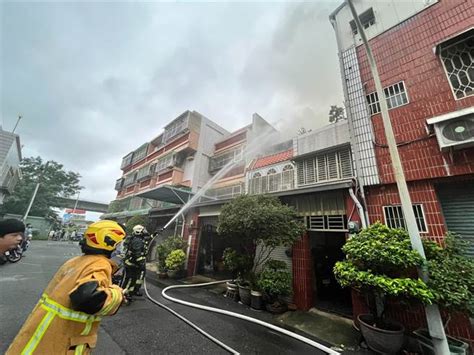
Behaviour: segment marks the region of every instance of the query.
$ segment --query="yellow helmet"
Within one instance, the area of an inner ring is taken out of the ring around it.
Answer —
[[[118,223],[114,221],[108,220],[104,220],[98,222],[92,223],[87,229],[84,236],[86,245],[92,248],[99,249],[107,251],[113,251],[119,242],[120,243],[125,238],[126,234],[122,227]]]

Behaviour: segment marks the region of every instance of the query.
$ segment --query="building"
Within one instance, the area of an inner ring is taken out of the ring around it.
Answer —
[[[353,166],[349,132],[347,122],[342,121],[277,144],[268,143],[263,152],[257,152],[248,156],[246,161],[235,165],[241,169],[234,176],[225,176],[217,181],[216,185],[226,181],[227,193],[211,194],[195,206],[189,216],[184,230],[191,242],[188,270],[188,275],[201,274],[222,275],[220,260],[224,249],[233,242],[217,237],[216,228],[221,206],[240,193],[273,195],[279,198],[282,202],[295,207],[298,213],[308,228],[308,232],[290,249],[283,247],[276,248],[270,256],[274,259],[284,261],[292,271],[293,279],[293,301],[299,309],[308,309],[316,305],[321,308],[346,314],[352,312],[350,294],[338,286],[332,273],[332,268],[335,262],[343,258],[341,247],[345,242],[348,231],[347,224],[349,220],[360,221],[350,190],[355,199],[354,182],[355,174]],[[224,142],[234,141],[237,147],[240,141],[234,138],[243,131],[239,130],[228,137]],[[216,157],[220,157],[220,141],[216,146]]]
[[[223,266],[220,260],[224,249],[232,245],[224,244],[222,239],[217,237],[216,227],[221,206],[233,198],[245,192],[245,172],[257,151],[266,148],[261,146],[259,142],[266,142],[266,137],[277,131],[258,114],[254,113],[250,124],[225,136],[214,144],[211,158],[207,167],[213,181],[212,186],[206,190],[200,200],[187,215],[188,220],[183,231],[188,237],[190,247],[187,267],[189,276],[197,273],[214,274],[222,271]],[[231,169],[226,168],[231,165]]]
[[[359,0],[354,3],[371,45],[378,67],[397,143],[421,236],[441,242],[447,230],[459,233],[463,238],[474,242],[474,124],[474,9],[471,2],[459,0],[413,0],[409,2],[390,1],[378,2]],[[369,222],[381,221],[391,227],[406,227],[394,178],[381,119],[379,102],[362,42],[347,4],[342,4],[329,18],[336,33],[347,112],[349,116],[351,138],[359,180],[363,186]],[[424,316],[398,312],[395,316],[411,329],[424,325]],[[449,332],[465,339],[474,339],[471,327],[452,322]],[[474,256],[474,243],[468,254]]]
[[[116,181],[115,187],[117,194],[116,200],[111,203],[111,210],[101,218],[112,218],[123,222],[135,215],[149,216],[155,229],[162,226],[178,211],[179,207],[186,202],[191,193],[195,192],[211,178],[208,170],[209,160],[213,152],[214,143],[222,139],[229,132],[196,111],[186,111],[165,126],[163,132],[151,141],[143,143],[140,147],[129,153],[122,159],[121,168],[124,175]]]
[[[21,173],[19,165],[22,158],[20,140],[19,136],[11,132],[5,131],[0,126],[0,204],[2,204],[5,198],[12,193],[21,175]]]

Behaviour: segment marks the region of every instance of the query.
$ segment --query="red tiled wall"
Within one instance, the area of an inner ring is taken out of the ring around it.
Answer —
[[[442,0],[424,11],[371,40],[371,44],[379,70],[383,87],[388,86],[403,80],[409,97],[409,104],[389,111],[397,143],[406,142],[427,136],[426,119],[474,105],[474,96],[455,100],[440,59],[433,50],[437,44],[473,26],[474,8],[471,1],[459,0]],[[419,180],[434,177],[465,174],[474,174],[474,149],[466,149],[456,152],[452,157],[447,153],[441,153],[435,136],[399,148],[399,150],[407,180]],[[382,183],[394,183],[388,149],[376,146],[376,155]],[[362,80],[366,87],[366,94],[375,91],[374,85],[363,46],[359,46],[357,50]],[[380,113],[372,117],[377,143],[386,144]]]
[[[187,242],[190,234],[191,236],[191,245],[189,251],[187,270],[187,276],[193,276],[195,271],[198,253],[198,248],[199,244],[198,239],[199,224],[198,219],[198,211],[191,211],[191,220],[193,221],[193,225],[186,224],[184,228],[184,235],[183,237]]]
[[[409,190],[411,199],[413,204],[417,203],[421,203],[423,208],[428,229],[428,233],[422,233],[421,237],[428,237],[436,241],[441,242],[446,232],[443,214],[442,216],[441,206],[437,197],[433,183],[429,180],[425,181],[418,181],[409,183]],[[394,183],[389,185],[371,187],[367,189],[366,194],[367,207],[370,221],[372,223],[378,221],[385,223],[383,212],[383,206],[400,204],[400,200],[397,188]]]
[[[312,282],[311,271],[311,260],[309,235],[305,233],[298,242],[295,243],[293,247],[292,263],[293,275],[293,283],[294,301],[298,309],[307,310],[313,306]]]

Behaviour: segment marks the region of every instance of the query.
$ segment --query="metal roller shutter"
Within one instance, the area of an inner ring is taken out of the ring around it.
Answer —
[[[465,240],[470,241],[470,247],[467,253],[471,258],[474,258],[474,181],[457,182],[454,184],[437,186],[437,190],[446,223],[449,231],[457,233]]]

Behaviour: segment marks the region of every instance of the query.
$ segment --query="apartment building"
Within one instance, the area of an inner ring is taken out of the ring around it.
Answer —
[[[165,126],[163,132],[149,142],[145,142],[122,159],[121,168],[124,174],[116,182],[115,187],[117,194],[116,200],[111,204],[112,210],[102,218],[112,218],[124,221],[134,215],[145,215],[149,216],[156,228],[166,224],[168,220],[188,198],[208,181],[211,176],[208,170],[209,160],[213,153],[214,143],[229,134],[226,130],[196,111],[186,111]]]
[[[0,204],[2,204],[5,198],[12,193],[21,175],[21,173],[19,165],[22,158],[20,140],[19,136],[11,132],[5,131],[0,126]]]
[[[399,151],[420,233],[424,237],[441,242],[447,230],[457,232],[465,239],[474,242],[474,101],[474,9],[472,2],[460,0],[442,0],[378,1],[358,0],[354,3],[375,56]],[[381,221],[391,227],[405,227],[406,223],[401,208],[380,114],[380,99],[377,95],[362,41],[347,5],[343,3],[330,17],[337,39],[344,92],[349,119],[351,138],[359,178],[364,187],[369,222]],[[393,314],[410,329],[425,326],[423,313],[411,314],[401,311]],[[468,322],[451,321],[448,331],[465,339],[474,339],[474,334]],[[474,256],[474,243],[468,254]]]

